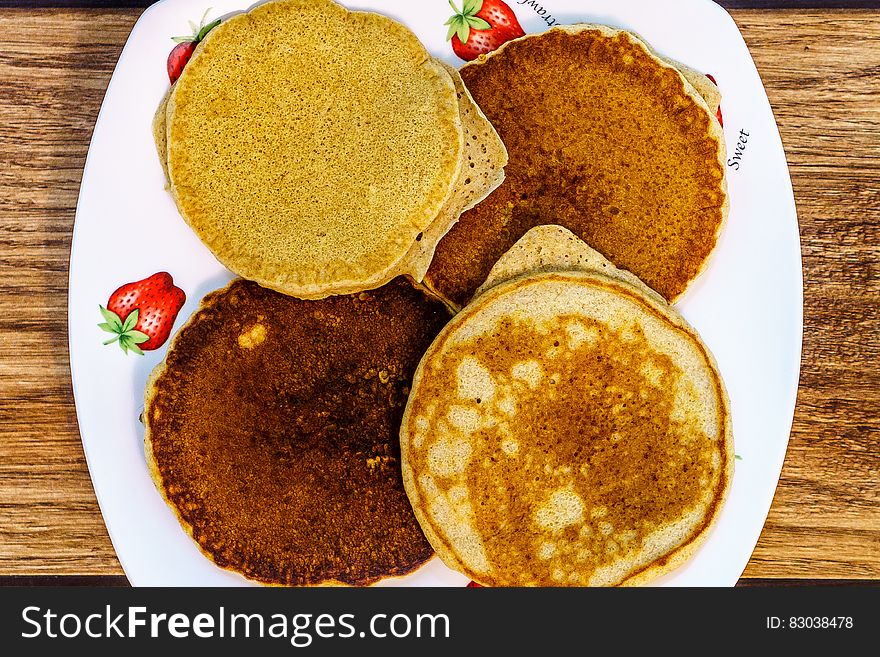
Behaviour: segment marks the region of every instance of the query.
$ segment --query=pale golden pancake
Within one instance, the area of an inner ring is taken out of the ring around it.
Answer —
[[[167,106],[169,97],[173,89],[173,85],[161,100],[153,119],[151,127],[155,145],[166,181],[166,188],[168,180],[167,145]]]
[[[163,363],[154,371],[145,392],[146,457],[154,481],[186,531],[215,564],[262,583],[279,585],[366,584],[411,572],[431,557],[432,551],[416,521],[402,485],[399,461],[399,426],[412,377],[420,357],[450,316],[444,306],[401,278],[373,291],[315,301],[298,300],[240,279],[206,297],[197,312],[175,336]]]
[[[406,257],[395,270],[400,275],[407,274],[417,281],[422,280],[431,262],[437,243],[458,219],[463,212],[473,207],[504,181],[504,167],[507,162],[507,151],[494,128],[472,99],[457,70],[437,59],[451,77],[456,89],[464,140],[460,172],[453,191],[436,218],[417,238]],[[167,157],[167,102],[171,89],[162,100],[153,119],[153,135],[160,161],[167,180],[168,176]]]
[[[503,182],[505,177],[504,168],[508,161],[507,150],[494,128],[474,101],[457,70],[444,63],[444,67],[453,79],[456,88],[465,140],[462,155],[462,164],[455,190],[436,219],[425,231],[411,251],[404,271],[418,281],[422,281],[431,263],[437,243],[458,220],[462,213],[478,204]]]
[[[299,298],[316,298],[375,287],[393,278],[418,238],[431,225],[453,193],[462,164],[463,132],[454,81],[407,28],[380,14],[349,11],[328,0],[278,0],[225,20],[202,41],[169,95],[167,106],[167,161],[171,192],[183,217],[223,264],[249,280]]]
[[[722,130],[707,101],[717,106],[717,91],[690,69],[679,70],[630,33],[598,25],[564,26],[509,42],[495,52],[461,68],[461,74],[474,99],[498,131],[510,154],[504,183],[475,208],[465,213],[439,244],[425,283],[459,307],[468,301],[496,261],[530,228],[545,223],[565,226],[615,264],[630,271],[671,302],[679,298],[704,268],[715,245],[728,210],[724,165],[725,149]],[[688,79],[700,85],[704,98]]]
[[[475,296],[501,283],[523,275],[551,271],[582,271],[599,273],[629,285],[660,303],[664,302],[663,298],[630,272],[618,268],[568,230],[558,225],[543,225],[531,229],[506,253],[495,264],[486,280],[478,289]]]
[[[653,291],[581,245],[564,246],[571,236],[554,227],[536,228],[494,268],[486,287],[437,337],[418,368],[400,432],[404,485],[426,536],[445,563],[484,585],[642,585],[684,563],[702,543],[719,512],[732,478],[733,450],[729,404],[714,358],[690,326]]]

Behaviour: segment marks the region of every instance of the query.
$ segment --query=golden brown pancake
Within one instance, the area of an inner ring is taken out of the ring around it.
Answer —
[[[518,39],[462,68],[461,75],[478,105],[492,122],[510,152],[505,182],[479,205],[465,214],[439,244],[425,283],[456,304],[463,305],[483,281],[493,264],[529,229],[540,224],[559,224],[569,229],[619,267],[630,271],[671,302],[678,298],[705,267],[727,213],[723,133],[705,100],[679,70],[653,54],[646,45],[630,33],[601,26],[568,26]]]
[[[732,477],[733,451],[729,404],[714,358],[690,326],[656,294],[581,245],[562,258],[566,231],[549,227],[534,229],[494,267],[486,288],[448,324],[428,350],[417,370],[400,431],[404,484],[426,537],[446,564],[484,585],[642,585],[684,563],[705,539],[720,510]]]
[[[400,278],[374,291],[316,301],[297,300],[240,279],[204,298],[201,307],[175,337],[165,361],[155,370],[145,393],[146,455],[155,483],[191,537],[215,564],[263,583],[280,585],[363,584],[412,572],[433,554],[415,519],[401,483],[398,429],[414,371],[422,353],[449,318],[445,307]]]

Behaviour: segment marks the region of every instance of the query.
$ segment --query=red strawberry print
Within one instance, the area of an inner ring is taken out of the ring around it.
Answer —
[[[190,21],[190,26],[193,32],[190,36],[180,37],[171,37],[177,44],[172,50],[167,59],[167,70],[170,82],[174,84],[182,73],[184,68],[190,59],[196,47],[214,27],[220,24],[220,18],[206,25],[204,21],[209,10],[205,12],[199,27]]]
[[[172,276],[166,272],[159,272],[145,279],[123,285],[111,294],[106,307],[98,306],[105,322],[98,325],[102,330],[115,335],[103,343],[106,345],[117,342],[126,354],[130,351],[140,355],[145,351],[154,350],[162,346],[167,340],[177,316],[186,299],[184,291],[174,285]]]
[[[722,112],[720,104],[719,106],[716,115],[720,125],[723,127],[724,125]],[[706,76],[714,85],[718,86],[717,82],[713,75],[707,73]]]
[[[170,82],[174,84],[181,74],[184,67],[191,57],[197,45],[195,41],[179,42],[172,50],[167,61],[167,69]]]
[[[451,40],[453,50],[457,56],[466,61],[471,61],[483,54],[490,53],[508,41],[524,36],[525,32],[520,25],[513,10],[502,0],[463,0],[462,11],[458,10],[453,2],[448,0],[455,14],[445,24],[449,26],[447,40]]]

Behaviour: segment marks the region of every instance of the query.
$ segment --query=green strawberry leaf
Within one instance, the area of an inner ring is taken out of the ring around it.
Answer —
[[[221,23],[220,19],[218,19],[201,28],[196,35],[195,41],[198,42],[202,41],[209,32],[215,27]]]
[[[206,25],[205,21],[211,9],[210,6],[203,15],[198,26],[193,21],[188,21],[189,26],[192,31],[190,35],[172,37],[172,40],[177,43],[188,43],[192,42],[197,43],[204,39],[207,34],[215,27],[221,23],[221,19],[217,19]]]
[[[121,332],[123,323],[117,314],[99,305],[99,309],[103,317],[110,326],[114,328],[117,332]]]
[[[138,345],[145,343],[150,339],[149,335],[135,329],[139,316],[139,310],[135,309],[129,313],[124,322],[119,318],[117,314],[99,305],[100,311],[106,322],[97,325],[104,331],[115,335],[102,343],[106,346],[117,341],[122,350],[126,355],[130,351],[143,356],[143,351]]]
[[[475,15],[482,10],[483,4],[482,0],[464,0],[462,11],[458,10],[452,0],[448,0],[455,14],[444,24],[449,26],[447,37],[447,41],[451,40],[456,35],[463,45],[468,42],[471,30],[485,31],[491,29],[491,24],[482,18]]]
[[[473,16],[482,10],[483,4],[483,0],[464,0],[463,8],[462,13],[469,16]]]
[[[456,15],[451,18],[447,24],[451,26],[447,34],[447,41],[451,40],[453,36],[460,32],[463,28],[469,30],[467,23],[463,17]]]
[[[491,29],[491,25],[486,21],[482,19],[475,16],[467,18],[467,22],[472,29],[481,30],[487,30]]]
[[[122,325],[122,333],[127,333],[133,329],[137,323],[139,315],[139,309],[134,309],[127,317]]]
[[[126,334],[132,339],[129,341],[136,345],[138,345],[148,341],[150,338],[150,336],[140,331],[135,330],[131,330]]]
[[[121,346],[123,350],[126,354],[130,351],[134,353],[139,355],[143,355],[143,351],[138,345],[136,340],[127,334],[120,337],[119,341]]]

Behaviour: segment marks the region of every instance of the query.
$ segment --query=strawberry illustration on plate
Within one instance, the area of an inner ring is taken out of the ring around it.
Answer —
[[[446,23],[449,27],[447,39],[451,41],[453,50],[457,56],[466,61],[471,61],[483,54],[490,53],[508,41],[524,36],[525,32],[520,25],[513,10],[502,0],[464,0],[461,11],[449,0],[451,7],[455,13]]]
[[[204,22],[210,9],[205,12],[198,28],[191,20],[189,24],[192,31],[192,35],[172,38],[177,44],[170,53],[167,60],[167,70],[170,82],[174,84],[182,73],[184,68],[190,59],[197,46],[213,28],[220,24],[220,18],[206,25]]]
[[[719,106],[716,115],[720,125],[723,127],[724,125],[722,112],[720,104]],[[716,87],[719,85],[713,75],[707,73],[706,76]]]
[[[103,330],[115,336],[103,343],[107,345],[116,342],[126,354],[130,351],[140,355],[145,351],[154,350],[160,347],[167,341],[176,318],[186,299],[184,291],[174,285],[172,276],[166,272],[159,272],[145,279],[123,285],[111,294],[106,307],[99,306],[104,322],[98,325]]]

